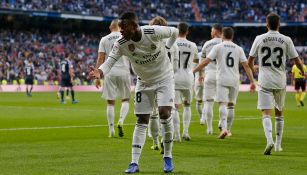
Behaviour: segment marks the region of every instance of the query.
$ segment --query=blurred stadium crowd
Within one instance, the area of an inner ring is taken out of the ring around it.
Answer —
[[[86,1],[74,0],[0,0],[0,9],[34,10],[43,11],[54,11],[64,13],[68,13],[116,17],[124,11],[130,10],[137,12],[138,16],[145,20],[151,19],[158,15],[165,17],[168,21],[179,21],[184,19],[188,21],[225,22],[241,21],[248,22],[265,22],[265,15],[272,11],[277,12],[281,17],[283,22],[287,21],[290,22],[307,21],[307,9],[306,0],[285,0],[281,1],[277,0],[221,0],[217,1],[209,0],[106,0],[90,0]],[[35,67],[35,78],[38,84],[58,84],[60,78],[58,68],[60,60],[65,58],[68,53],[73,53],[74,57],[73,61],[76,77],[75,84],[84,84],[88,83],[87,75],[88,65],[94,65],[97,58],[97,49],[101,37],[107,34],[102,32],[100,36],[93,34],[63,32],[55,33],[48,32],[41,29],[31,30],[24,30],[0,29],[0,84],[4,79],[9,85],[24,77],[24,67],[29,59],[33,60]],[[256,34],[255,29],[245,32],[241,32],[240,35],[235,34],[235,42],[243,47],[247,56]],[[204,32],[202,28],[198,33],[190,36],[190,39],[198,44],[200,50],[205,41],[209,40],[209,31],[206,31],[207,35],[203,38],[199,37]],[[289,33],[294,33],[292,36],[295,46],[307,46],[306,37],[298,36],[295,31]],[[302,57],[307,63],[307,47],[298,51]],[[244,73],[241,77],[243,83],[247,83],[247,78]],[[289,74],[291,69],[291,63],[287,67]],[[288,82],[292,82],[289,78]]]
[[[0,0],[0,8],[18,9],[25,10],[54,11],[64,13],[71,13],[87,15],[103,16],[116,17],[124,11],[130,10],[135,12],[143,19],[151,19],[158,15],[162,16],[169,20],[173,20],[178,21],[182,20],[189,21],[238,21],[261,22],[265,21],[265,15],[273,11],[279,13],[283,21],[306,21],[307,15],[307,9],[306,0],[256,0],[221,0],[217,1],[211,0],[89,0],[85,1],[75,0]]]
[[[52,84],[57,84],[54,82],[59,82],[59,77],[58,68],[60,60],[65,58],[68,53],[73,53],[74,57],[72,62],[74,66],[76,77],[75,84],[83,84],[88,82],[87,75],[88,69],[88,65],[94,65],[97,58],[97,52],[100,36],[88,35],[89,34],[59,33],[54,34],[36,31],[37,32],[21,31],[15,31],[11,32],[6,30],[0,30],[0,81],[5,80],[11,85],[13,81],[24,77],[25,72],[24,67],[28,60],[30,59],[34,62],[35,68],[35,78],[40,85],[45,83]],[[251,37],[236,35],[234,41],[244,48],[247,56],[255,35],[249,36]],[[299,46],[306,45],[305,41],[299,40],[298,38],[294,38],[294,45]],[[301,57],[307,61],[307,47],[304,48],[300,52]],[[200,50],[204,42],[210,38],[205,38],[197,44]],[[247,83],[247,78],[245,74],[242,74],[241,78],[243,83]],[[290,74],[291,66],[290,61],[287,68]]]

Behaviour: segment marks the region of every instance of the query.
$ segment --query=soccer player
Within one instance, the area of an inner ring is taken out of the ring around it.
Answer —
[[[231,117],[231,126],[233,121],[234,115],[234,110],[239,90],[240,76],[239,71],[239,64],[241,63],[246,72],[248,77],[250,81],[250,86],[252,93],[255,89],[255,86],[253,77],[252,72],[247,63],[246,57],[242,48],[234,43],[232,41],[234,33],[233,29],[229,27],[222,28],[222,34],[223,42],[214,46],[210,52],[206,57],[194,70],[195,72],[200,70],[214,60],[216,60],[217,64],[217,87],[216,100],[219,104],[219,113],[221,124],[222,130],[219,136],[220,139],[224,139],[227,135],[229,131],[227,120]]]
[[[151,112],[152,112],[155,98],[157,99],[158,108],[159,110],[160,122],[162,126],[162,133],[164,148],[164,172],[168,173],[173,171],[172,154],[173,124],[171,116],[171,111],[174,104],[174,82],[172,66],[167,56],[167,51],[175,42],[178,35],[178,31],[175,27],[157,26],[139,26],[136,14],[131,12],[126,12],[121,16],[119,25],[121,29],[120,31],[123,37],[116,41],[111,52],[108,57],[107,61],[97,69],[91,66],[90,77],[93,78],[100,78],[101,74],[106,75],[115,63],[117,61],[124,55],[128,57],[131,63],[133,69],[138,76],[135,92],[135,113],[137,117],[137,122],[133,133],[132,150],[132,161],[125,173],[135,173],[139,171],[138,163],[142,149],[144,145],[146,137],[146,132]],[[162,41],[167,38],[169,38],[166,44]]]
[[[153,141],[153,146],[151,146],[151,149],[156,150],[161,150],[161,154],[163,154],[163,145],[163,141],[160,147],[159,136],[160,126],[159,122],[158,107],[156,103],[153,110],[153,111],[150,117],[149,124],[148,128],[149,128],[148,132],[151,137],[152,137]],[[178,46],[175,44],[173,44],[171,48],[168,51],[168,56],[173,67],[174,72],[176,72],[178,68],[178,64],[179,56]],[[163,26],[167,26],[167,22],[163,17],[159,16],[157,16],[150,21],[149,25],[156,25]],[[163,43],[167,43],[167,39],[164,39]],[[174,111],[175,110],[171,111],[174,112]]]
[[[182,138],[187,141],[191,139],[189,135],[189,128],[191,117],[191,109],[190,105],[192,101],[193,85],[193,79],[194,79],[192,71],[192,62],[198,62],[198,52],[197,47],[195,43],[188,40],[186,38],[189,33],[189,28],[188,23],[182,22],[178,24],[179,34],[176,42],[179,49],[179,56],[178,69],[175,74],[175,91],[176,89],[175,98],[175,104],[176,110],[173,114],[174,126],[174,141],[180,141],[180,123],[179,114],[178,109],[179,111],[179,105],[181,104],[181,100],[183,100],[184,109],[183,110],[183,131]]]
[[[103,96],[107,101],[107,117],[109,128],[109,137],[113,137],[115,135],[114,126],[115,111],[114,110],[115,101],[117,97],[121,99],[120,117],[117,124],[118,132],[119,136],[124,137],[123,124],[129,110],[129,102],[131,90],[129,63],[125,57],[120,59],[116,62],[112,68],[109,73],[104,76],[103,92]],[[109,27],[111,33],[107,35],[100,40],[99,46],[97,63],[96,64],[96,68],[99,68],[101,64],[103,64],[110,53],[113,45],[117,39],[121,37],[119,30],[118,20],[113,20]],[[96,79],[96,87],[98,88],[100,85],[100,79]]]
[[[66,87],[70,88],[72,99],[72,104],[75,104],[79,102],[76,100],[75,99],[75,95],[73,87],[74,72],[72,63],[71,62],[72,57],[73,59],[73,54],[68,54],[67,58],[66,58],[60,62],[61,78],[61,84],[60,91],[61,99],[61,103],[63,104],[67,103],[64,100],[64,95],[65,87]]]
[[[202,103],[203,103],[204,85],[204,75],[203,77],[204,71],[202,70],[200,71],[195,73],[194,76],[194,88],[196,103],[196,109],[199,115],[200,119],[200,124],[203,125],[205,124],[205,118],[203,118],[203,108]],[[193,64],[196,64],[192,67],[196,67],[196,66],[199,62],[200,59],[201,61],[201,57],[202,53],[200,51],[198,54],[198,60],[195,61],[198,62]]]
[[[206,120],[207,124],[207,134],[211,135],[213,132],[212,124],[213,118],[213,109],[214,101],[216,94],[216,76],[217,72],[216,67],[216,60],[214,60],[208,64],[209,65],[205,67],[204,88],[204,99],[203,118]],[[222,26],[219,24],[214,24],[211,29],[211,35],[212,39],[206,42],[205,43],[202,49],[202,53],[201,57],[204,59],[206,58],[214,46],[222,42],[221,33],[222,35]],[[227,123],[232,123],[230,122],[233,118],[231,114],[233,109],[228,109],[228,113],[230,118],[227,119]]]
[[[303,75],[301,73],[300,68],[299,70],[295,64],[294,64],[292,68],[293,83],[296,91],[295,97],[297,105],[297,107],[304,106],[304,104],[303,102],[306,94],[305,90],[306,86],[306,75]],[[307,66],[305,65],[303,65],[303,67],[305,74],[306,74],[307,70]],[[302,64],[304,64],[304,59],[302,59]],[[300,94],[300,90],[301,88],[301,92]]]
[[[272,124],[271,119],[272,111],[275,107],[275,120],[276,140],[275,151],[283,151],[281,146],[284,124],[283,109],[285,100],[286,90],[286,59],[292,59],[303,75],[303,67],[290,37],[288,37],[279,33],[280,21],[280,17],[274,13],[270,13],[266,18],[268,32],[264,34],[257,36],[254,41],[249,54],[249,65],[253,71],[254,69],[254,61],[256,57],[258,57],[259,67],[259,71],[258,80],[259,84],[258,99],[258,107],[262,112],[262,122],[267,142],[264,152],[265,155],[270,155],[274,146],[274,142],[272,136]]]
[[[33,83],[34,79],[34,65],[31,59],[30,59],[26,65],[25,68],[25,76],[26,74],[25,78],[26,90],[26,95],[30,97],[32,96]],[[27,87],[30,86],[30,89]]]

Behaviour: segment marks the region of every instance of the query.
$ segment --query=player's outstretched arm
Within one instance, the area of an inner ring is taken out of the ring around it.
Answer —
[[[242,62],[242,65],[245,70],[250,81],[250,91],[253,92],[255,91],[256,87],[255,82],[254,80],[252,71],[247,62]]]
[[[212,60],[208,58],[206,58],[199,63],[201,64],[199,64],[193,69],[193,73],[199,72],[201,70],[211,62]]]

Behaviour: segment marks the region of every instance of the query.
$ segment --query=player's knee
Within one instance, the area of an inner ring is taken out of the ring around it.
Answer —
[[[159,107],[159,113],[160,119],[166,119],[170,117],[171,116],[171,112],[172,108],[171,106],[162,106],[164,107]]]
[[[149,122],[150,115],[148,114],[139,114],[135,115],[137,116],[137,123],[140,124],[148,124]]]
[[[110,105],[115,105],[115,100],[107,100],[107,104]]]
[[[229,102],[228,105],[228,109],[234,109],[235,108],[235,104],[231,102]]]
[[[184,105],[185,107],[189,107],[190,105],[191,104],[187,101],[184,101]]]
[[[283,111],[281,111],[276,108],[275,109],[275,115],[276,117],[283,116]]]

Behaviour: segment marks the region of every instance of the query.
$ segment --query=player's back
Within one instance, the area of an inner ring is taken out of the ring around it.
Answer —
[[[175,75],[175,88],[178,89],[188,88],[188,87],[192,86],[193,82],[192,63],[194,59],[198,59],[198,52],[196,44],[184,38],[177,38],[176,42],[178,47],[179,53],[178,69]]]
[[[237,87],[239,84],[239,66],[240,62],[246,61],[246,57],[242,48],[234,43],[230,41],[223,41],[222,43],[215,45],[211,51],[208,56],[209,58],[214,60],[214,58],[217,60],[217,84],[223,85],[224,86],[228,86]],[[211,55],[213,54],[214,56]]]
[[[102,38],[101,39],[99,45],[99,52],[104,52],[105,54],[105,58],[109,60],[108,56],[110,53],[115,42],[116,41],[121,39],[122,37],[120,32],[111,32],[111,33]],[[126,57],[123,56],[123,57],[116,62],[108,74],[109,75],[120,75],[124,74],[125,76],[128,72],[129,74],[129,63]]]
[[[220,38],[212,38],[212,39],[206,42],[205,43],[202,49],[202,53],[201,57],[204,58],[206,58],[208,54],[209,54],[213,47],[214,46],[222,42],[222,39]],[[216,60],[214,60],[208,64],[205,68],[205,74],[207,74],[211,72],[214,73],[216,73]]]
[[[294,58],[298,56],[294,47],[292,40],[288,37],[282,34],[277,31],[268,31],[267,33],[257,36],[254,42],[251,50],[250,55],[254,57],[258,57],[259,65],[259,75],[258,77],[259,85],[266,88],[278,89],[282,89],[286,87],[286,62],[287,58]]]
[[[65,78],[63,79],[68,78],[66,79],[70,78],[70,76],[69,69],[72,68],[72,64],[71,63],[68,59],[65,59],[61,61],[60,64],[61,73],[62,79]]]
[[[34,65],[32,64],[27,64],[25,67],[26,77],[28,78],[32,78],[33,77],[34,69]]]

